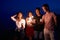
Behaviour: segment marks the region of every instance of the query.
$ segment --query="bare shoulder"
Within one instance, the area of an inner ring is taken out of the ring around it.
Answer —
[[[50,15],[55,15],[54,12],[49,12],[52,14]]]
[[[28,17],[25,18],[28,19]]]
[[[45,14],[41,17],[44,18],[46,14]]]
[[[21,19],[21,21],[25,21],[25,19]]]
[[[54,12],[51,12],[51,14],[53,17],[57,17],[56,16]]]
[[[26,19],[21,19],[24,20]]]
[[[28,17],[26,17],[26,22],[28,19]]]

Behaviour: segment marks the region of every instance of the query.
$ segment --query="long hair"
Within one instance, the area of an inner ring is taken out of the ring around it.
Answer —
[[[19,20],[19,17],[18,16],[20,12],[22,15],[21,19],[22,17],[23,19],[23,15],[21,11],[17,12],[16,16],[17,14],[16,19]]]
[[[28,11],[28,13],[27,17],[29,17],[29,13],[31,12],[32,14],[32,11]],[[33,14],[32,15],[33,17]]]

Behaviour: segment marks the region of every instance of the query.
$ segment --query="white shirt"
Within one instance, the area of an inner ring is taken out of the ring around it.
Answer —
[[[18,21],[13,17],[10,18],[17,23],[16,24],[16,25],[19,30],[23,25],[23,30],[25,27],[25,21],[26,20],[22,19],[19,21]]]

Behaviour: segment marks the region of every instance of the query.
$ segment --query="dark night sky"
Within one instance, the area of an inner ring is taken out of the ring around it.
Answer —
[[[58,15],[60,14],[60,0],[0,0],[0,20],[1,24],[0,22],[1,26],[0,28],[6,29],[10,29],[15,27],[12,27],[12,23],[14,25],[13,21],[11,21],[10,17],[15,14],[17,13],[15,12],[22,11],[24,15],[25,18],[27,15],[27,11],[30,11],[28,10],[33,11],[33,15],[35,11],[36,6],[37,7],[40,7],[40,9],[42,5],[47,3],[49,5],[50,9],[50,10],[54,12]],[[42,12],[41,12],[42,14],[44,13]]]

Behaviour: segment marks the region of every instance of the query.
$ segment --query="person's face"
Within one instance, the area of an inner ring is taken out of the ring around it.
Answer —
[[[33,13],[29,12],[29,17],[33,15],[31,14]]]
[[[46,12],[46,8],[44,7],[42,7],[43,11]]]
[[[19,13],[18,16],[20,19],[22,17],[22,13]]]
[[[36,12],[36,15],[39,15],[40,13],[40,12],[37,8],[35,12]]]

